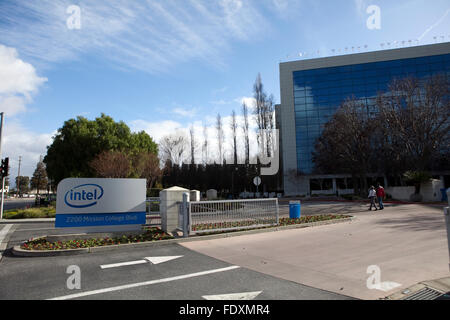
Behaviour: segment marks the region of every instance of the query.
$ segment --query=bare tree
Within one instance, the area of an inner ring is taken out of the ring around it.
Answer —
[[[161,140],[159,144],[159,149],[161,158],[164,162],[169,161],[174,164],[181,165],[185,161],[186,157],[186,151],[188,148],[188,140],[184,133],[178,131],[177,133],[164,136]]]
[[[224,156],[224,149],[223,151],[224,143],[224,138],[225,140],[224,134],[222,116],[221,118],[220,112],[217,116],[216,121],[217,138],[218,144],[218,148],[219,164],[223,164]]]
[[[249,126],[248,111],[248,107],[244,101],[242,105],[242,109],[243,121],[242,128],[244,135],[245,155],[245,164],[249,164],[250,159],[250,155],[249,136]]]
[[[449,81],[446,76],[437,75],[424,82],[414,77],[394,80],[389,87],[389,92],[385,94],[379,94],[377,98],[377,105],[384,131],[389,137],[389,144],[386,144],[387,152],[392,159],[393,156],[404,164],[405,169],[424,171],[432,169],[437,159],[450,150],[450,116]]]
[[[237,147],[237,130],[238,126],[237,122],[236,113],[233,109],[230,122],[230,126],[232,131],[233,140],[232,141],[233,152],[234,158],[233,156],[234,162],[234,163],[236,166],[238,162]]]
[[[137,177],[146,179],[147,183],[147,188],[152,188],[158,179],[160,179],[162,175],[162,171],[160,167],[160,161],[157,155],[153,153],[149,152],[141,152],[134,156],[132,160],[133,165],[134,175]]]
[[[105,178],[128,178],[130,173],[130,160],[127,154],[117,151],[104,151],[98,155],[91,161],[89,165],[94,171],[98,177]]]
[[[191,160],[191,165],[194,165],[195,163],[195,151],[196,147],[195,136],[194,127],[192,124],[189,131],[190,137],[190,142]]]
[[[204,124],[203,127],[203,142],[202,151],[203,163],[204,165],[208,164],[209,153],[208,150],[208,128],[206,124]]]
[[[354,176],[359,178],[359,184],[356,185],[356,191],[360,185],[359,193],[365,196],[367,189],[367,175],[371,167],[372,161],[371,161],[375,154],[374,149],[374,140],[376,136],[376,130],[378,123],[375,115],[370,113],[367,105],[359,102],[354,96],[344,102],[332,118],[325,126],[322,134],[317,141],[315,151],[313,154],[313,160],[316,166],[316,170],[329,173],[340,172],[350,173]]]
[[[272,94],[268,97],[264,90],[260,73],[258,75],[255,82],[253,91],[254,93],[255,104],[253,112],[256,121],[257,127],[257,136],[258,144],[263,152],[270,158],[272,154],[272,146],[274,123],[274,99]]]

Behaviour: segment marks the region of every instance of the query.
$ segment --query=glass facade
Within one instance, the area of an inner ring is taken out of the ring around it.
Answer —
[[[313,174],[314,165],[312,158],[316,140],[320,135],[326,122],[330,120],[342,102],[349,97],[353,96],[365,103],[375,111],[375,99],[378,91],[388,91],[388,85],[392,79],[414,76],[420,79],[425,79],[437,73],[445,74],[450,77],[450,54],[441,55],[359,64],[298,71],[293,72],[295,119],[296,127],[297,169],[304,174]]]

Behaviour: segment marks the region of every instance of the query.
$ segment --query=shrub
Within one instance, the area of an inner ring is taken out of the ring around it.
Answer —
[[[55,207],[42,207],[38,208],[20,209],[9,210],[4,213],[4,218],[7,219],[16,219],[39,218],[54,218],[56,214],[56,210]]]

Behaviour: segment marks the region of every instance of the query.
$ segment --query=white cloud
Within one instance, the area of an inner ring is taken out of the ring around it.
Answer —
[[[209,159],[210,163],[218,160],[218,148],[216,122],[216,117],[205,116],[203,121],[197,121],[184,125],[180,123],[169,120],[154,122],[139,120],[132,121],[130,127],[132,131],[145,131],[158,143],[164,135],[176,134],[183,134],[189,138],[189,130],[193,125],[195,140],[197,146],[195,156],[197,163],[201,163],[202,155],[202,145],[204,141],[204,125],[206,125],[208,139]],[[222,117],[225,140],[224,147],[225,157],[229,159],[232,155],[232,141],[233,137],[232,130],[230,125],[231,121],[231,116]],[[237,137],[238,155],[241,160],[244,156],[244,138],[242,129],[243,117],[237,114],[236,118],[238,126]],[[249,120],[250,126],[249,130],[250,146],[250,152],[252,156],[256,154],[257,150],[255,125],[251,114],[249,114]]]
[[[438,20],[432,25],[426,29],[418,39],[420,41],[432,30],[441,24],[445,19],[449,13],[450,11],[450,9],[447,9],[447,10],[442,17]]]
[[[230,0],[208,1],[184,0],[182,7],[178,0],[146,1],[111,0],[106,2],[92,1],[81,1],[77,4],[81,9],[81,29],[69,30],[65,21],[71,16],[65,11],[74,2],[70,0],[42,0],[40,1],[7,2],[1,5],[0,19],[6,23],[0,24],[0,32],[4,43],[17,48],[26,55],[38,61],[48,63],[58,61],[75,59],[86,53],[101,55],[118,67],[132,68],[149,72],[164,71],[178,63],[182,63],[194,59],[201,59],[214,66],[222,66],[227,53],[231,48],[234,40],[252,40],[264,33],[269,24],[256,7],[253,1]]]
[[[56,133],[56,131],[51,133],[41,133],[33,132],[24,127],[20,124],[16,122],[11,122],[7,121],[3,130],[2,147],[2,158],[9,157],[10,159],[9,166],[10,164],[10,184],[13,185],[18,172],[18,160],[20,155],[22,159],[20,172],[21,176],[32,176],[40,157],[45,155],[47,151],[46,147],[52,143],[52,138]]]
[[[0,94],[0,110],[5,113],[5,115],[9,116],[13,116],[19,113],[25,112],[26,111],[26,107],[27,99],[23,97],[15,96],[11,95],[3,96],[3,98]]]
[[[12,116],[26,111],[26,105],[32,101],[32,94],[35,94],[40,86],[48,80],[38,76],[34,67],[30,64],[25,62],[18,57],[17,50],[0,44],[0,79],[4,79],[0,83],[0,111],[5,113],[8,116]]]
[[[252,97],[241,97],[235,100],[235,101],[241,104],[241,105],[245,103],[249,109],[249,112],[251,112],[251,108],[253,108],[256,104],[256,99]]]
[[[172,112],[176,114],[184,117],[188,117],[191,118],[195,116],[197,112],[197,108],[188,109],[180,108],[182,107],[178,107],[172,110]]]
[[[304,0],[265,0],[266,6],[267,4],[268,9],[275,13],[279,18],[284,20],[289,19],[294,19],[292,18],[298,19],[298,17],[306,13],[303,7]]]
[[[228,89],[228,87],[227,86],[213,90],[212,94],[215,95],[223,93],[227,91]]]
[[[354,4],[355,10],[358,15],[360,18],[364,18],[368,17],[366,13],[367,8],[369,5],[370,4],[366,1],[368,0],[354,0]]]
[[[175,132],[178,129],[183,128],[182,124],[171,120],[167,120],[156,122],[151,122],[143,120],[135,120],[130,123],[130,127],[133,132],[144,131],[148,133],[152,138],[155,142],[159,142],[164,135]]]
[[[210,101],[211,104],[216,105],[226,105],[234,102],[232,101],[228,101],[221,99],[222,100],[218,100]]]

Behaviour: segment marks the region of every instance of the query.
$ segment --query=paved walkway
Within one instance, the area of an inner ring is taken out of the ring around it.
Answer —
[[[320,203],[318,204],[305,204],[302,209],[306,212],[335,212],[337,207],[340,213],[351,212],[357,219],[351,222],[333,225],[249,235],[228,238],[182,243],[188,248],[224,261],[277,277],[321,289],[363,299],[376,299],[385,297],[397,291],[423,281],[449,277],[449,255],[443,211],[443,206],[409,205],[387,205],[385,210],[368,212],[365,204],[344,204]],[[381,282],[395,282],[402,286],[386,291],[367,288],[367,280],[373,273],[367,274],[368,266],[379,266]]]

